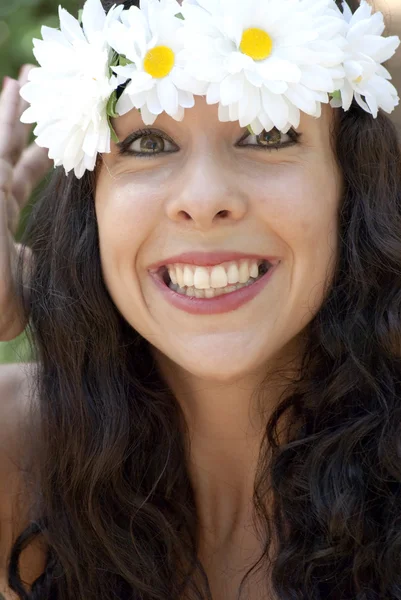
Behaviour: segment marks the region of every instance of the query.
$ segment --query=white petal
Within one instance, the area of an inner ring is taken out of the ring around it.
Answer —
[[[372,8],[365,0],[361,0],[360,6],[359,7],[352,16],[352,17],[349,22],[351,27],[352,26],[359,21],[365,19],[369,19],[371,15],[372,11]]]
[[[132,71],[131,69],[130,76],[131,81],[126,89],[128,93],[132,96],[151,89],[154,87],[154,80],[149,74],[142,71]]]
[[[73,17],[68,11],[64,9],[60,6],[59,9],[60,27],[63,34],[64,34],[68,41],[72,42],[76,40],[86,41],[84,34],[78,20]]]
[[[101,130],[99,134],[99,141],[97,149],[99,153],[109,153],[111,150],[110,145],[111,147],[111,132],[107,120],[102,125]]]
[[[259,135],[263,130],[270,131],[275,127],[269,116],[262,110],[257,117],[259,118],[251,123],[251,127],[255,134]]]
[[[187,92],[183,90],[178,90],[178,100],[179,106],[183,107],[184,108],[190,108],[194,107],[195,103],[194,95],[189,92]]]
[[[99,132],[94,131],[92,126],[86,133],[82,148],[84,152],[90,156],[94,156],[97,152],[100,137]]]
[[[116,112],[121,116],[125,115],[127,113],[134,108],[134,105],[130,97],[125,90],[117,102],[116,107]]]
[[[372,27],[372,18],[374,18],[377,24],[377,19],[381,20],[382,32],[376,35],[380,35],[384,31],[384,27],[383,16],[379,13],[374,14],[371,18],[360,21],[355,24],[348,30],[347,37],[348,42],[352,44],[360,39],[366,35],[373,34]]]
[[[316,66],[304,67],[302,69],[302,74],[301,83],[310,89],[329,92],[334,92],[333,84],[333,80],[330,75],[328,70],[318,65],[314,65]]]
[[[86,36],[89,41],[92,41],[95,33],[102,31],[106,20],[106,14],[100,0],[87,0],[83,8],[82,17],[82,25]]]
[[[343,11],[343,15],[345,19],[348,23],[351,21],[353,14],[351,9],[345,0],[343,0],[342,5]]]
[[[164,111],[171,116],[177,113],[178,107],[178,93],[177,89],[169,77],[164,77],[166,78],[161,79],[157,86],[157,89],[159,100]]]
[[[261,109],[261,92],[260,88],[256,88],[247,82],[246,81],[245,86],[244,93],[239,102],[239,120],[241,126],[246,126],[250,123],[256,118],[259,113]]]
[[[266,89],[267,88],[262,88],[262,94],[263,106],[265,113],[269,115],[270,118],[276,127],[280,130],[285,126],[288,121],[289,117],[288,105],[287,104],[282,96],[273,94]]]
[[[374,95],[366,94],[365,97],[366,103],[367,103],[374,118],[376,118],[378,113],[378,109],[379,109],[376,97]]]
[[[360,52],[366,54],[378,62],[381,63],[391,58],[394,54],[400,43],[398,36],[392,36],[385,38],[375,36],[367,35],[363,38],[360,38],[355,46],[355,49]]]
[[[246,69],[244,72],[244,74],[249,83],[256,87],[260,87],[263,85],[264,81],[263,77],[262,77],[258,71],[254,70]]]
[[[83,160],[85,168],[90,171],[93,171],[95,167],[97,159],[97,154],[93,155],[95,156],[91,156],[85,155],[84,160]]]
[[[241,75],[230,75],[221,82],[220,89],[221,101],[223,105],[228,105],[235,102],[239,101],[243,94],[244,90],[244,77]]]
[[[285,82],[275,81],[265,81],[264,83],[264,87],[265,87],[275,94],[284,94],[287,90],[289,85]]]
[[[220,83],[210,83],[207,92],[206,100],[207,104],[211,105],[220,102]]]
[[[179,89],[198,95],[202,95],[206,93],[208,83],[197,80],[193,77],[185,70],[181,68],[173,68],[170,77],[175,86]]]
[[[171,115],[174,120],[181,122],[183,119],[185,114],[185,110],[184,107],[178,106],[178,108],[177,112],[173,115]]]
[[[114,21],[105,32],[105,38],[110,46],[117,52],[125,56],[136,63],[140,60],[140,56],[136,50],[132,34],[128,28],[118,21]]]
[[[317,108],[315,100],[313,95],[308,89],[303,86],[299,84],[300,85],[294,85],[289,87],[285,95],[288,99],[291,102],[297,107],[304,112],[312,116],[315,116]]]
[[[219,103],[218,111],[218,115],[219,121],[223,122],[227,122],[230,121],[229,108],[220,104]]]
[[[149,125],[153,125],[157,117],[157,116],[150,112],[146,104],[141,108],[141,116],[144,123],[144,124]]]
[[[289,111],[289,123],[296,129],[299,127],[300,123],[301,114],[299,109],[287,100],[288,107]]]
[[[74,173],[76,178],[80,180],[83,176],[86,170],[85,163],[84,165],[84,160],[81,160],[74,169]],[[65,169],[67,175],[67,173],[72,169]]]
[[[19,120],[23,123],[35,123],[37,120],[35,112],[31,105],[30,107],[23,112]]]
[[[149,111],[155,115],[158,115],[162,113],[164,109],[163,109],[157,88],[158,84],[157,84],[147,93],[147,102],[146,104]]]
[[[52,41],[68,47],[68,43],[64,35],[61,31],[51,28],[47,26],[42,26],[41,31],[42,37],[44,41]]]
[[[376,70],[377,75],[378,75],[383,78],[388,79],[392,79],[392,77],[389,71],[382,65],[377,65]]]
[[[239,108],[238,103],[233,103],[228,106],[229,110],[229,113],[230,121],[238,121],[239,119]]]
[[[363,68],[360,62],[356,60],[346,60],[348,61],[344,61],[344,67],[346,74],[347,77],[352,80],[359,78],[363,73]]]
[[[278,59],[268,59],[261,64],[258,70],[262,77],[267,80],[276,80],[297,83],[300,81],[302,75],[302,71],[297,65],[287,61]]]
[[[343,88],[341,90],[341,96],[343,109],[346,111],[349,109],[352,103],[354,95],[354,91],[352,87],[348,81],[345,81],[344,84]]]
[[[245,69],[253,69],[253,60],[248,56],[240,52],[231,52],[227,59],[226,67],[229,73],[233,74],[238,73]]]

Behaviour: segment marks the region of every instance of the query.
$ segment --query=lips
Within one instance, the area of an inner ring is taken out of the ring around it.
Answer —
[[[199,266],[212,267],[228,261],[238,261],[242,259],[247,259],[262,260],[267,262],[274,266],[279,262],[279,258],[274,256],[267,256],[259,254],[250,254],[231,251],[214,251],[210,252],[187,252],[179,255],[171,256],[150,265],[148,269],[151,273],[155,273],[169,265],[178,263]]]
[[[173,290],[159,275],[158,271],[149,272],[151,279],[167,303],[182,311],[199,316],[216,315],[231,312],[237,310],[255,298],[267,285],[279,266],[280,260],[275,265],[271,267],[253,283],[235,291],[214,297],[210,298],[200,298],[184,295]]]

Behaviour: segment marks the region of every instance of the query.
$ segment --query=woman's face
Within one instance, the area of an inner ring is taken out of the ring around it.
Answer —
[[[217,105],[210,106],[199,96],[194,108],[187,110],[183,121],[178,123],[163,113],[151,127],[144,126],[138,111],[134,110],[112,122],[123,147],[112,144],[112,153],[103,155],[97,178],[96,204],[103,275],[113,301],[126,320],[161,353],[186,372],[215,381],[228,382],[267,365],[286,353],[320,308],[328,279],[332,273],[337,247],[337,217],[341,191],[341,177],[332,152],[330,138],[334,111],[326,105],[319,119],[302,115],[297,141],[294,134],[281,134],[276,130],[255,137],[236,122],[223,123],[218,120]],[[231,292],[227,285],[237,280],[253,284]],[[180,281],[183,290],[172,291],[162,279]],[[260,280],[256,279],[270,262],[271,268]]]

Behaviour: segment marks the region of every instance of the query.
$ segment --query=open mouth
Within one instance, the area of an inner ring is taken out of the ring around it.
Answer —
[[[170,269],[166,266],[160,268],[158,272],[158,276],[170,290],[178,294],[189,297],[210,299],[219,296],[232,293],[245,287],[251,286],[267,274],[273,266],[268,260],[259,260],[257,265],[253,264],[252,268],[242,266],[239,277],[234,274],[231,278],[231,281],[237,279],[236,283],[229,283],[230,279],[230,271],[227,282],[223,275],[217,282],[213,280],[213,275],[208,284],[196,285],[196,280],[194,285],[184,285],[182,274],[179,270],[180,266],[173,270]]]

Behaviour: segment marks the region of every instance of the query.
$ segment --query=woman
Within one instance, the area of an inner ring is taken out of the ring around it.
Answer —
[[[25,240],[33,256],[21,252],[19,285],[8,265],[13,259],[2,241],[2,316],[2,339],[13,339],[29,322],[39,363],[29,374],[32,400],[24,414],[23,445],[20,495],[16,495],[14,542],[4,548],[10,598],[35,600],[192,599],[400,599],[401,462],[400,458],[401,382],[401,174],[399,145],[393,125],[381,110],[375,119],[354,100],[348,112],[324,103],[319,119],[302,112],[299,126],[284,134],[276,128],[255,135],[234,120],[220,121],[217,106],[200,95],[181,121],[162,112],[153,126],[143,129],[144,110],[129,110],[111,120],[119,142],[100,155],[94,171],[66,175],[58,168],[30,220]],[[20,180],[18,154],[9,143],[15,132],[27,133],[18,120],[27,103],[17,109],[19,84],[11,81],[1,96],[3,181]],[[26,162],[32,182],[49,167],[42,150]],[[28,406],[15,398],[17,385],[9,386],[7,406]],[[43,568],[33,576],[31,561],[43,557]],[[3,185],[3,201],[12,201],[11,185]],[[13,301],[17,287],[24,302]],[[237,292],[228,287],[237,276]],[[208,276],[208,286],[196,285]],[[28,194],[13,192],[21,200]]]

